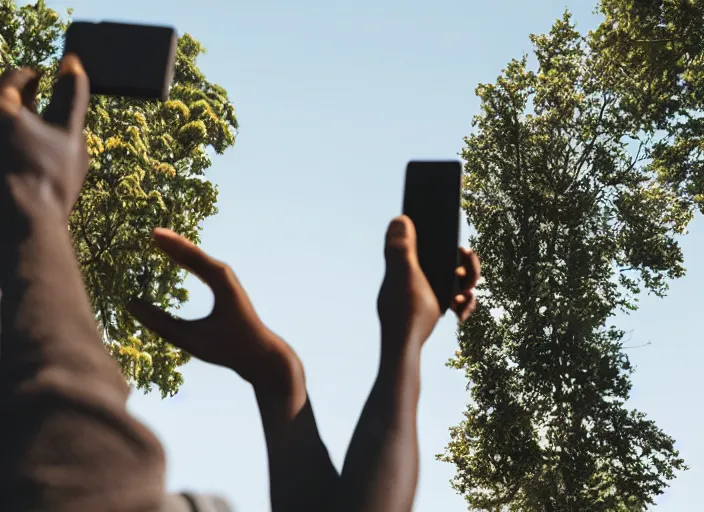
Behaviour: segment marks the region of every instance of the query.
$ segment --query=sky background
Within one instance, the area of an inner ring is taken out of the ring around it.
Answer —
[[[216,159],[207,176],[219,186],[219,214],[204,224],[202,248],[231,264],[266,323],[295,347],[306,367],[309,391],[321,432],[338,469],[375,376],[378,360],[378,328],[375,303],[384,268],[382,246],[388,220],[400,213],[405,167],[408,160],[456,158],[479,103],[473,92],[479,82],[493,82],[508,61],[530,51],[529,34],[545,32],[568,6],[583,31],[596,25],[592,0],[567,1],[365,0],[353,1],[187,0],[47,0],[48,5],[61,11],[73,6],[75,20],[110,20],[169,24],[201,41],[209,52],[198,62],[208,78],[228,89],[241,125],[235,148]],[[243,512],[269,511],[266,451],[253,391],[234,374],[194,361],[184,368],[185,384],[175,399],[133,394],[129,406],[164,442],[169,458],[168,485],[170,489],[222,493]],[[643,411],[678,440],[678,447],[691,466],[658,501],[658,510],[670,512],[690,511],[701,499],[704,463],[701,398],[700,288],[704,275],[697,253],[704,249],[704,222],[698,217],[683,245],[690,273],[674,285],[667,300],[644,299],[640,312],[616,321],[630,332],[630,345],[651,345],[628,351],[637,368],[631,405]],[[421,453],[421,475],[415,511],[466,511],[465,503],[449,486],[454,467],[434,460],[448,442],[448,428],[460,421],[468,397],[464,375],[443,365],[456,349],[455,320],[443,319],[424,349],[422,394],[418,418]],[[198,281],[189,276],[190,302],[181,312],[186,319],[207,315],[212,305],[211,293]]]

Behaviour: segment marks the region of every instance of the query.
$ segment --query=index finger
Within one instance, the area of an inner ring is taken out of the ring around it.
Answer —
[[[153,237],[158,246],[179,266],[194,274],[212,289],[217,304],[222,301],[227,301],[242,295],[236,292],[242,291],[237,278],[227,265],[214,259],[188,239],[168,229],[156,228],[153,232]]]
[[[86,114],[88,109],[90,97],[90,89],[88,77],[78,57],[73,54],[68,54],[63,57],[60,66],[57,81],[54,88],[52,99],[43,116],[45,121],[51,124],[62,127],[74,132],[81,132],[84,127]]]
[[[4,72],[0,77],[0,113],[6,115],[13,116],[17,115],[23,106],[34,113],[34,107],[37,89],[41,76],[33,70],[26,68],[20,69],[10,69]]]

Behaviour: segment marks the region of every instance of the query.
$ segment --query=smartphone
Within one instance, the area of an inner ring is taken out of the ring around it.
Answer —
[[[119,96],[150,100],[167,100],[173,76],[178,37],[175,29],[168,27],[104,22],[99,23],[81,22],[74,22],[69,27],[66,34],[64,53],[74,53],[80,58],[90,80],[91,94]]]
[[[443,314],[447,311],[459,289],[459,283],[455,273],[459,260],[459,241],[461,184],[462,164],[457,161],[412,161],[407,166],[403,207],[403,213],[413,221],[417,234],[417,246],[420,265],[436,296]]]

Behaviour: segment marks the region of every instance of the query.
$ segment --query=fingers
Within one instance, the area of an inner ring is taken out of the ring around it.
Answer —
[[[460,265],[456,270],[456,275],[459,279],[460,291],[453,299],[451,308],[457,315],[460,321],[463,322],[469,317],[476,307],[476,298],[473,292],[480,278],[480,264],[478,256],[471,250],[464,248],[460,248]]]
[[[186,238],[168,229],[162,228],[156,228],[153,232],[153,237],[156,245],[168,255],[174,263],[192,273],[202,280],[213,291],[216,303],[232,298],[233,288],[240,286],[234,275],[227,265],[211,257]]]
[[[0,114],[7,115],[13,117],[17,115],[23,106],[34,113],[35,111],[36,95],[41,75],[30,69],[26,68],[20,69],[12,69],[5,72],[0,78]]]
[[[463,291],[469,291],[476,286],[481,276],[481,268],[478,256],[471,250],[464,248],[460,248],[460,265],[455,272],[460,281],[460,289]]]
[[[66,55],[61,63],[59,73],[52,100],[43,117],[48,122],[72,130],[83,130],[90,95],[88,78],[78,58],[73,55]],[[16,116],[23,107],[36,113],[36,93],[42,76],[32,70],[24,68],[17,70],[9,70],[0,77],[0,113],[11,116]]]
[[[457,315],[460,322],[465,322],[471,315],[475,311],[477,304],[476,297],[472,296],[470,300],[466,303],[464,307],[458,311]]]
[[[179,318],[174,317],[157,307],[141,299],[135,298],[130,301],[127,305],[127,310],[131,314],[144,326],[175,346],[190,352],[188,345],[193,336],[188,328],[193,323]]]
[[[69,54],[62,59],[59,69],[57,81],[54,90],[52,99],[44,114],[44,118],[47,122],[72,131],[79,131],[83,130],[90,97],[90,91],[88,78],[82,65],[77,56]]]
[[[451,308],[456,314],[460,322],[466,321],[476,308],[477,303],[476,298],[472,292],[468,294],[459,294],[452,300]]]
[[[387,231],[385,245],[385,254],[387,261],[392,260],[402,260],[409,261],[410,259],[417,258],[417,246],[415,226],[409,217],[403,215],[392,220]]]

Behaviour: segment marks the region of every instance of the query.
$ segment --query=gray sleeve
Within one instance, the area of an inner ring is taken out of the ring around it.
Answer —
[[[167,495],[162,512],[236,512],[224,499],[219,497],[210,495],[203,495],[188,493]]]

